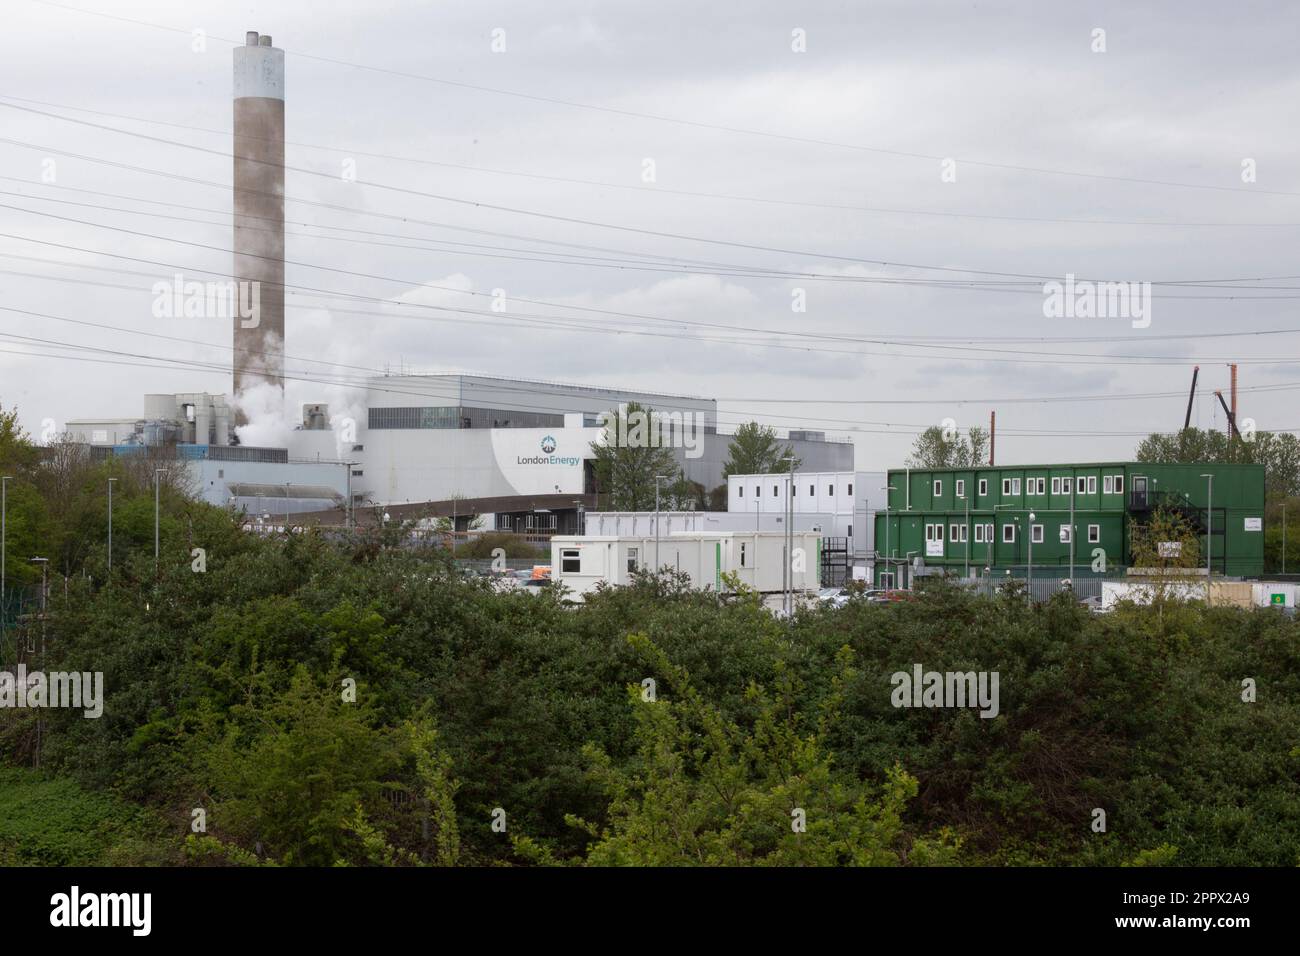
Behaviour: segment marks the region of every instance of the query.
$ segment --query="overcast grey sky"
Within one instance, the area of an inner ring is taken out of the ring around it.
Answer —
[[[1251,390],[1300,382],[1299,280],[1277,279],[1215,289],[1156,286],[1147,329],[1120,318],[1044,318],[1042,278],[991,288],[995,275],[1189,281],[1292,276],[1300,217],[1300,167],[1292,121],[1300,95],[1294,46],[1300,9],[1289,3],[877,3],[289,2],[5,1],[0,47],[0,101],[218,151],[203,152],[0,106],[0,149],[0,204],[157,235],[155,239],[0,207],[0,232],[75,248],[0,237],[0,305],[150,333],[143,336],[0,311],[0,400],[37,433],[43,419],[138,415],[144,391],[229,390],[229,372],[86,362],[26,336],[143,355],[229,364],[228,323],[152,316],[150,286],[175,270],[103,256],[102,252],[225,272],[231,256],[171,240],[229,248],[231,47],[249,29],[271,34],[287,56],[287,164],[326,174],[287,173],[288,196],[347,209],[288,203],[288,260],[398,279],[387,282],[289,265],[288,284],[485,311],[490,300],[454,292],[506,290],[506,315],[359,316],[290,295],[286,320],[288,367],[337,382],[367,368],[450,369],[718,396],[724,431],[747,418],[855,438],[859,468],[900,465],[918,429],[950,418],[963,428],[998,412],[999,463],[1129,457],[1140,433],[1180,427],[1193,363],[1203,365],[1193,423],[1223,426],[1211,389],[1228,387],[1227,361],[1241,360],[1241,411],[1262,429],[1300,429],[1293,389]],[[291,382],[289,400],[347,402],[342,386]],[[635,268],[547,260],[559,251],[636,262]],[[1163,397],[1078,402],[1048,398],[1171,392]],[[77,158],[66,153],[180,174],[189,182]],[[1294,334],[1209,339],[1206,334],[1291,328]],[[900,337],[937,337],[926,349],[893,345]],[[368,231],[320,238],[319,224]],[[150,22],[155,27],[68,10],[68,6]],[[725,263],[721,270],[646,257]],[[805,289],[806,312],[792,311],[794,289]],[[544,214],[489,210],[453,198]],[[947,157],[955,160],[956,182],[941,176]]]

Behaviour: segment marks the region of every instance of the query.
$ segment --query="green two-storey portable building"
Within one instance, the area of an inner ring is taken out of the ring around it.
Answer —
[[[1217,574],[1252,578],[1263,573],[1264,468],[1257,464],[1163,464],[1116,462],[1106,463],[889,470],[887,507],[875,513],[875,581],[878,588],[901,585],[909,568],[920,566],[960,575],[1011,574],[1024,577],[1032,565],[1034,575],[1079,576],[1093,574],[1101,555],[1108,573],[1124,570],[1131,562],[1130,539],[1133,522],[1142,523],[1161,507],[1181,513],[1200,537],[1201,551]]]

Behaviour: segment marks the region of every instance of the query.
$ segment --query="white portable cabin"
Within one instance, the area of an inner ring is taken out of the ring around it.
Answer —
[[[1259,582],[1252,585],[1252,596],[1254,605],[1260,607],[1272,606],[1277,607],[1294,608],[1296,604],[1297,585],[1291,583],[1275,582]]]
[[[560,581],[577,601],[603,581],[611,585],[628,585],[635,570],[662,567],[685,572],[696,589],[724,591],[723,574],[735,573],[742,584],[766,594],[783,590],[783,556],[787,537],[781,532],[685,532],[662,536],[656,545],[655,537],[607,535],[577,536],[555,536],[551,539],[553,580]],[[821,534],[801,531],[794,536],[795,554],[793,584],[795,591],[817,590],[820,584]]]

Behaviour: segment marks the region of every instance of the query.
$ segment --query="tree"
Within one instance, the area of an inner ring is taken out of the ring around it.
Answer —
[[[0,406],[0,475],[11,476],[13,480],[7,482],[7,528],[5,558],[7,582],[11,588],[38,580],[41,574],[29,560],[32,555],[43,554],[55,532],[50,519],[50,498],[40,495],[40,488],[33,484],[40,476],[39,451],[19,424],[17,409],[6,411]],[[10,616],[16,613],[17,596],[11,593],[8,598]]]
[[[709,510],[709,494],[702,484],[687,478],[683,471],[679,469],[676,478],[670,485],[664,486],[667,492],[667,499],[671,504],[671,509],[687,511]],[[664,500],[661,492],[661,507]]]
[[[1157,607],[1159,619],[1163,620],[1164,610],[1169,601],[1186,598],[1188,584],[1196,580],[1196,571],[1202,567],[1198,532],[1184,513],[1157,507],[1144,521],[1130,520],[1130,544],[1133,573],[1141,572],[1145,602]]]
[[[988,460],[988,431],[978,426],[969,428],[965,439],[954,429],[937,426],[931,426],[917,436],[906,465],[912,468],[957,468],[978,467]]]
[[[1138,461],[1148,463],[1257,463],[1265,465],[1265,498],[1271,503],[1300,493],[1300,439],[1289,433],[1257,432],[1241,438],[1227,436],[1222,430],[1188,428],[1176,433],[1153,433],[1139,443],[1135,455]]]
[[[634,401],[607,412],[602,440],[590,444],[594,455],[593,469],[598,489],[607,496],[607,507],[617,511],[645,511],[653,509],[655,501],[655,476],[677,476],[681,474],[671,448],[664,446],[660,415]]]
[[[0,470],[7,474],[13,474],[17,471],[26,471],[36,466],[39,452],[19,423],[17,408],[7,411],[0,405]]]
[[[728,459],[723,468],[724,478],[734,475],[783,473],[790,470],[792,463],[796,469],[802,463],[797,458],[792,462],[783,459],[793,455],[793,446],[788,444],[782,448],[773,428],[752,421],[741,425],[736,429],[728,450]]]
[[[715,511],[724,511],[728,510],[728,485],[724,483],[716,486],[712,489],[708,491],[706,510]]]
[[[1192,427],[1173,433],[1153,433],[1139,443],[1135,455],[1138,461],[1148,463],[1228,462],[1233,460],[1227,436],[1221,431]]]
[[[455,514],[436,518],[433,523],[434,529],[441,534],[450,534],[456,531],[457,526],[463,521],[467,531],[482,530],[484,523],[483,516],[475,512],[467,506],[459,506]],[[464,502],[470,500],[465,494],[455,494],[450,497],[455,503]]]
[[[885,785],[876,789],[837,769],[826,742],[837,720],[844,682],[854,679],[847,649],[839,655],[829,694],[815,713],[797,713],[795,702],[803,688],[790,671],[778,664],[772,691],[751,683],[744,696],[754,720],[741,722],[729,716],[693,686],[688,672],[640,634],[628,640],[647,656],[672,694],[647,702],[639,685],[628,687],[628,702],[634,713],[637,759],[625,767],[617,765],[599,746],[584,747],[593,779],[611,799],[603,827],[572,816],[570,820],[594,838],[585,863],[598,866],[747,865],[892,866],[906,861],[902,815],[919,784],[898,765],[885,772]],[[942,830],[936,837],[913,840],[909,862],[924,864],[952,863],[961,842]]]

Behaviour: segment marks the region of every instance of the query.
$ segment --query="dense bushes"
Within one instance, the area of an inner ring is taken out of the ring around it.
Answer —
[[[495,593],[487,582],[460,576],[440,551],[410,552],[367,540],[331,541],[311,534],[265,539],[234,533],[226,516],[199,508],[188,522],[173,514],[156,578],[151,546],[119,556],[114,578],[74,575],[52,593],[46,668],[104,671],[107,691],[102,719],[45,711],[41,762],[48,786],[70,787],[66,813],[111,822],[133,804],[161,827],[129,829],[136,859],[199,863],[673,863],[848,864],[999,863],[1296,865],[1300,860],[1300,630],[1277,613],[1171,605],[1159,616],[1137,607],[1095,616],[1060,598],[1031,610],[1021,598],[975,598],[952,587],[933,587],[919,601],[807,611],[788,624],[777,621],[748,596],[725,602],[666,577],[599,594],[576,610],[549,594]],[[984,720],[972,709],[893,707],[890,675],[918,664],[928,671],[998,671],[1001,714]],[[95,857],[88,844],[61,848],[28,813],[5,824],[11,859],[75,863]],[[36,712],[0,711],[0,751],[11,763],[30,763]],[[207,572],[191,571],[190,546],[207,546]],[[206,813],[206,833],[191,829],[196,807]],[[1097,807],[1106,812],[1106,832],[1092,830]],[[1245,679],[1254,680],[1256,701],[1242,701]],[[110,826],[103,846],[124,842]]]

